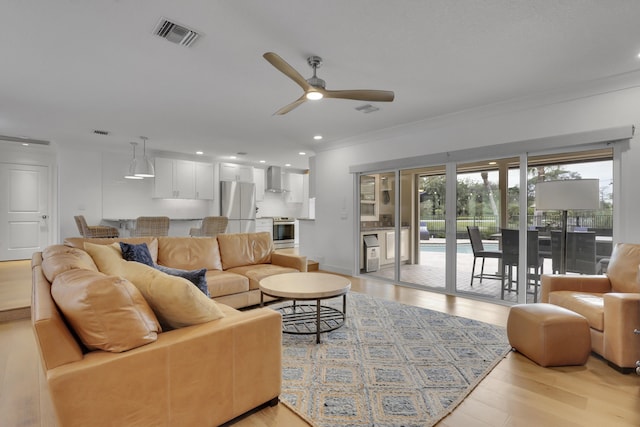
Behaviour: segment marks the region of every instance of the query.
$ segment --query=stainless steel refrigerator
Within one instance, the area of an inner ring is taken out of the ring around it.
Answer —
[[[256,201],[255,194],[255,184],[232,181],[221,181],[221,215],[229,218],[227,233],[238,233],[255,232]]]

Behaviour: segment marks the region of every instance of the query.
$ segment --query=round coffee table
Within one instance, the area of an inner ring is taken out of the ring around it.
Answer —
[[[346,316],[346,296],[352,285],[347,278],[333,274],[312,272],[303,272],[301,273],[288,273],[275,275],[262,279],[259,283],[261,294],[261,307],[264,303],[264,295],[294,300],[292,304],[279,309],[283,317],[283,332],[294,334],[316,334],[316,343],[320,343],[320,334],[334,330],[342,326]],[[338,297],[343,296],[343,310],[321,305],[321,300]],[[316,304],[296,304],[301,300],[315,300]]]

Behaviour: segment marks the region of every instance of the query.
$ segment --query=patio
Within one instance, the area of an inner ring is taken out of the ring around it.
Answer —
[[[430,288],[443,290],[445,286],[445,239],[432,238],[427,241],[420,241],[420,264],[401,264],[400,281]],[[458,292],[465,293],[483,298],[500,300],[500,279],[483,279],[481,284],[479,279],[475,278],[471,287],[470,282],[473,261],[473,255],[469,239],[458,239],[457,244],[457,250],[456,288]],[[393,280],[394,268],[384,266],[381,270],[367,274],[377,277]],[[499,272],[498,259],[487,259],[485,263],[485,273],[493,274]],[[517,295],[515,291],[509,292],[505,291],[504,301],[517,303]],[[549,274],[552,270],[551,259],[545,258],[543,271]],[[486,248],[497,249],[497,242],[489,240],[484,242]],[[480,273],[481,259],[478,259],[476,267],[476,274]],[[527,294],[527,302],[534,302],[533,294]]]

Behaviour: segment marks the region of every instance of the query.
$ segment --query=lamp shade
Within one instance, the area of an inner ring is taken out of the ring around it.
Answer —
[[[578,179],[576,180],[564,180],[546,181],[537,183],[535,191],[536,195],[536,210],[595,210],[599,209],[599,179]]]
[[[135,152],[137,143],[135,142],[131,142],[131,143],[133,150],[133,155],[128,167],[127,171],[125,174],[124,178],[127,179],[137,179],[135,180],[143,179],[143,177],[135,175],[136,171],[136,167],[137,163],[136,154]]]
[[[154,166],[150,159],[147,157],[146,150],[146,143],[148,138],[144,136],[139,137],[143,140],[143,158],[141,162],[137,162],[135,166],[135,171],[134,175],[138,177],[146,178],[155,176],[155,171]]]

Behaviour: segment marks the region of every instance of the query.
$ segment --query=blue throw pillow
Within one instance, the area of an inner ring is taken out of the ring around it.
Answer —
[[[123,259],[130,261],[136,261],[155,268],[167,274],[182,277],[188,280],[192,283],[208,297],[210,296],[206,279],[206,268],[195,270],[184,270],[167,267],[160,265],[154,263],[151,255],[146,243],[136,244],[131,244],[120,242]]]
[[[122,252],[122,256],[124,260],[130,261],[134,261],[139,262],[152,267],[154,266],[154,262],[150,252],[146,243],[136,244],[130,244],[122,242],[119,242],[120,247]]]
[[[170,275],[182,277],[190,281],[208,297],[210,296],[206,279],[206,273],[207,269],[205,268],[197,270],[184,270],[172,268],[156,264],[154,267],[160,271]]]

